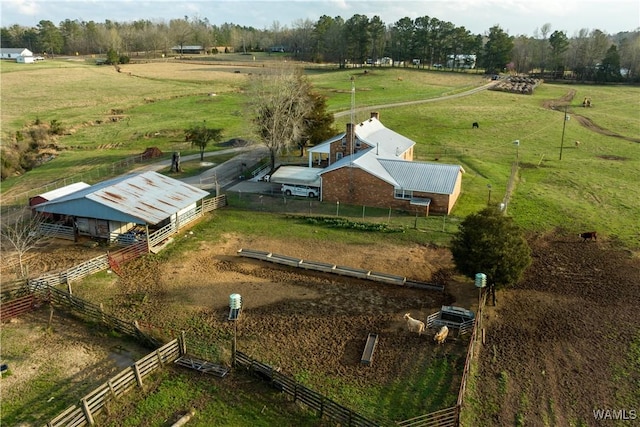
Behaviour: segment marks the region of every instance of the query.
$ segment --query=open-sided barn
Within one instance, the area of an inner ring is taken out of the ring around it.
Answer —
[[[190,185],[154,172],[146,172],[138,174],[131,174],[105,181],[73,192],[46,202],[38,204],[33,208],[38,212],[67,217],[72,219],[79,235],[110,239],[126,232],[138,225],[154,228],[159,228],[170,223],[178,223],[180,218],[196,210],[197,203],[210,194]]]

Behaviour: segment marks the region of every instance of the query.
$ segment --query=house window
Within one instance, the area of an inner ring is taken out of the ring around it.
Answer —
[[[342,142],[342,147],[346,147],[347,143],[347,139],[345,138],[343,138],[341,142]]]
[[[336,161],[338,161],[343,158],[343,153],[341,152],[337,152],[336,155]]]
[[[395,191],[394,197],[398,199],[412,199],[413,197],[413,191],[400,188],[396,188]]]
[[[361,141],[358,139],[356,139],[355,144],[356,148],[360,148],[361,146]]]

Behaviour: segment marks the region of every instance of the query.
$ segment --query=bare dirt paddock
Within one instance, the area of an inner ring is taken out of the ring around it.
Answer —
[[[339,243],[327,243],[313,248],[293,242],[265,239],[257,242],[235,235],[227,235],[223,244],[201,243],[200,250],[163,263],[146,260],[129,264],[114,286],[110,307],[123,317],[135,312],[137,317],[164,331],[187,326],[187,336],[220,344],[221,359],[227,359],[234,325],[228,321],[230,295],[236,293],[242,295],[243,309],[237,327],[237,343],[240,350],[293,376],[306,373],[311,377],[332,376],[340,383],[362,387],[391,383],[428,365],[433,358],[451,360],[451,372],[455,371],[465,352],[467,340],[453,337],[443,346],[435,346],[432,330],[422,336],[408,333],[403,316],[407,312],[422,320],[445,304],[458,304],[468,308],[477,295],[471,282],[453,282],[446,293],[407,288],[322,273],[314,273],[237,256],[237,250],[241,248],[264,250],[279,254],[402,275],[415,279],[428,280],[439,269],[452,267],[448,250],[417,245],[400,248],[395,246],[355,247]],[[380,336],[371,367],[363,367],[360,362],[367,336],[373,332]],[[458,385],[449,377],[432,386],[441,394],[450,392],[455,398]]]
[[[171,339],[184,330],[192,342],[213,344],[212,355],[229,364],[233,326],[228,320],[230,293],[242,294],[243,306],[237,332],[238,348],[249,355],[279,368],[285,373],[300,379],[327,376],[334,377],[338,383],[362,387],[391,383],[428,365],[436,358],[450,364],[447,376],[431,386],[438,395],[448,394],[455,402],[461,364],[464,360],[467,340],[453,336],[445,345],[438,347],[432,340],[433,331],[421,336],[407,332],[403,316],[407,312],[422,320],[445,304],[458,304],[468,308],[475,300],[475,289],[470,281],[455,282],[443,293],[401,287],[284,267],[237,256],[238,248],[251,248],[313,260],[401,275],[414,279],[428,281],[435,272],[453,266],[448,250],[418,245],[400,247],[385,245],[374,247],[327,243],[312,247],[292,242],[264,239],[259,242],[236,235],[227,235],[222,243],[200,242],[198,251],[169,257],[150,256],[125,265],[121,276],[107,275],[72,285],[74,294],[98,304],[103,303],[106,311],[126,320],[137,320],[152,333]],[[54,265],[60,269],[71,254],[79,255],[67,243],[61,249],[50,247],[50,252],[42,252],[33,267]],[[364,367],[360,362],[367,336],[371,332],[379,334],[379,341],[371,367]],[[48,348],[75,349],[68,338],[61,334],[48,334]],[[82,369],[90,371],[92,364],[103,364],[106,355],[83,352]],[[416,411],[407,417],[429,412],[435,402],[416,403]],[[12,382],[25,384],[30,380],[16,371]],[[34,353],[42,366],[48,363],[46,352]],[[27,327],[34,319],[26,318],[12,328]],[[31,330],[27,335],[41,335],[43,331]],[[321,384],[308,384],[322,393]]]
[[[474,308],[477,292],[470,281],[454,277],[443,294],[319,274],[312,274],[237,256],[238,248],[266,250],[279,254],[402,275],[427,282],[439,269],[453,266],[449,250],[418,245],[373,247],[333,243],[311,246],[272,239],[255,240],[228,234],[222,242],[199,242],[199,250],[182,255],[151,256],[126,265],[123,276],[106,275],[73,285],[75,294],[105,305],[106,309],[124,319],[137,319],[151,326],[150,331],[172,338],[182,330],[197,341],[216,342],[217,357],[228,362],[233,326],[227,321],[230,293],[242,294],[244,310],[238,323],[238,349],[304,381],[318,374],[338,379],[340,383],[368,387],[414,377],[420,369],[446,360],[454,374],[438,384],[411,384],[416,396],[424,389],[431,390],[406,418],[426,412],[428,396],[438,393],[456,396],[465,341],[454,339],[438,348],[429,337],[408,334],[401,316],[408,311],[421,320],[445,303]],[[522,418],[530,425],[568,425],[574,422],[594,426],[593,408],[637,408],[639,374],[636,347],[640,342],[637,320],[640,260],[617,249],[612,241],[583,242],[575,235],[555,232],[530,238],[535,261],[519,285],[498,294],[498,307],[487,309],[486,340],[479,357],[477,393],[492,411],[477,412],[477,419],[469,425],[484,426],[513,425],[513,420]],[[71,348],[69,336],[54,333],[36,341],[27,334],[18,339],[32,344],[24,366],[47,366],[57,349]],[[75,358],[70,378],[101,365],[109,354],[81,351],[82,346],[72,348],[84,357]],[[371,368],[359,365],[368,332],[381,334]],[[3,355],[12,344],[4,329],[33,328],[33,319],[26,318],[18,324],[3,325]],[[17,374],[11,378],[13,388],[26,387],[33,376]],[[47,315],[35,321],[42,327]],[[42,329],[30,332],[42,338]]]

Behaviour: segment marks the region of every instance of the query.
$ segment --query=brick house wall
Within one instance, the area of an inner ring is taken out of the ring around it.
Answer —
[[[411,205],[409,200],[398,199],[394,197],[394,187],[388,183],[374,176],[359,168],[348,166],[322,174],[322,202],[340,202],[349,204],[380,207],[427,214],[432,213],[449,214],[460,192],[461,182],[461,175],[459,175],[456,185],[457,191],[452,195],[424,193],[414,192],[414,197],[431,199],[430,207]]]
[[[330,164],[337,162],[339,160],[338,153],[341,153],[341,157],[348,157],[351,153],[351,142],[353,137],[353,150],[354,154],[363,149],[369,148],[369,146],[362,143],[356,136],[353,130],[354,126],[350,123],[347,123],[346,132],[345,136],[341,139],[330,144]]]

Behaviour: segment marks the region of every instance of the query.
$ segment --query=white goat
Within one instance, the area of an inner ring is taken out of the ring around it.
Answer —
[[[435,341],[439,344],[443,344],[447,338],[448,334],[449,331],[447,325],[443,326],[442,327],[439,331],[434,337],[434,341]]]
[[[408,330],[411,332],[417,332],[419,336],[420,335],[424,332],[425,328],[425,324],[421,321],[414,319],[410,316],[410,313],[405,313],[404,317],[407,321]]]

